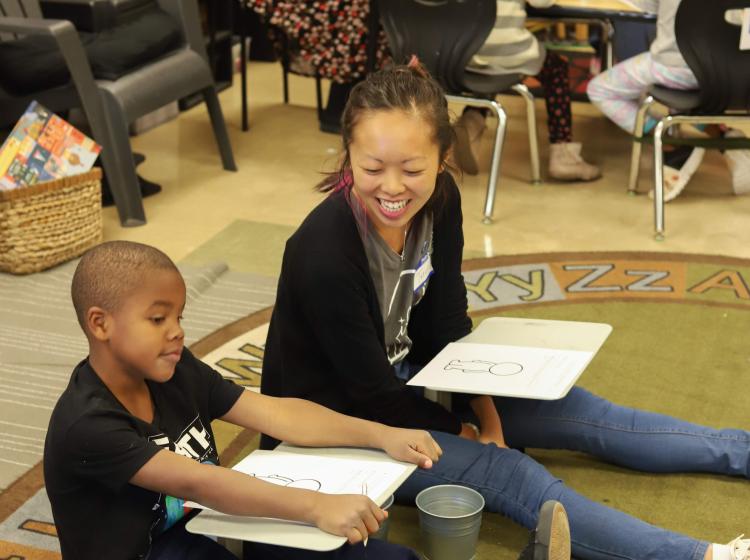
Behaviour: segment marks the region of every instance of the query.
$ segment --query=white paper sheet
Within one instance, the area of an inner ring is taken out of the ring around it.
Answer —
[[[338,486],[343,490],[353,490],[360,494],[362,481],[368,483],[367,494],[377,503],[382,505],[386,500],[417,467],[412,464],[396,462],[381,450],[353,448],[305,448],[282,444],[273,451],[255,451],[236,466],[244,469],[247,465],[257,470],[259,466],[270,466],[262,456],[274,455],[275,459],[266,473],[292,479],[299,476],[315,478],[327,492]],[[329,551],[338,548],[345,542],[346,538],[327,533],[314,526],[303,523],[266,518],[227,515],[205,508],[201,513],[187,523],[187,530],[194,533],[282,546],[286,546],[318,551]],[[332,480],[334,472],[339,474],[348,473],[342,481]],[[319,459],[327,459],[336,463],[336,471],[330,471],[330,463]],[[322,476],[315,474],[323,468]],[[378,488],[384,488],[378,496]],[[302,472],[297,472],[301,464]]]
[[[394,482],[411,467],[394,462],[348,459],[320,456],[303,455],[279,451],[264,451],[260,450],[252,453],[233,467],[233,469],[273,484],[294,488],[300,488],[332,494],[366,494],[376,502],[385,498],[384,494]],[[195,508],[210,509],[193,502],[187,502],[186,506]]]
[[[415,376],[407,384],[445,391],[551,400],[562,398],[570,389],[594,356],[594,352],[508,345],[456,342],[448,345]]]

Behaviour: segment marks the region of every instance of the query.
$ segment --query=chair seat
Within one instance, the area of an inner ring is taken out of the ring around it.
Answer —
[[[672,89],[655,85],[650,87],[648,93],[661,103],[669,107],[678,111],[685,112],[693,110],[700,106],[700,92],[697,90],[680,90]]]
[[[64,59],[54,39],[50,37],[35,35],[29,35],[18,39],[6,41],[0,41],[0,86],[5,90],[13,95],[22,96],[42,90],[63,86],[69,82],[70,76]],[[81,39],[84,44],[91,41],[91,37],[87,35],[82,35]]]
[[[87,55],[95,78],[106,80],[115,80],[161,56],[180,47],[184,43],[179,24],[167,13],[157,8],[153,8],[130,21],[126,22],[96,34],[86,48]]]
[[[129,123],[136,119],[173,101],[197,92],[214,84],[207,62],[195,51],[185,48],[172,53],[115,81],[97,81],[98,86],[112,94],[121,107]]]
[[[492,75],[482,74],[466,71],[463,76],[462,81],[464,86],[469,92],[477,94],[494,96],[495,94],[500,93],[509,89],[513,86],[521,82],[525,77],[521,74],[514,74]]]
[[[86,52],[93,73],[96,79],[114,80],[173,50],[178,49],[183,42],[180,28],[170,15],[156,8],[134,20],[96,34],[80,32],[79,36]],[[63,58],[54,40],[47,36],[29,35],[19,39],[0,42],[0,87],[15,95],[25,95],[42,90],[63,86],[69,82],[70,76]]]

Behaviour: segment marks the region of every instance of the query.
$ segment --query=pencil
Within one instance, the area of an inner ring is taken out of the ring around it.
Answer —
[[[362,486],[362,494],[366,496],[368,495],[368,490],[367,483],[363,481]],[[370,537],[365,537],[364,541],[363,542],[363,546],[367,547],[368,538]]]

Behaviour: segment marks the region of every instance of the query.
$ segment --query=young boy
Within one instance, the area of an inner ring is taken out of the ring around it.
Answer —
[[[302,446],[352,446],[381,448],[394,458],[430,468],[443,452],[426,431],[400,429],[345,416],[305,400],[270,397],[241,389],[195,358],[185,347],[180,322],[186,295],[185,283],[173,262],[158,249],[137,243],[109,241],[90,250],[82,257],[72,280],[72,297],[77,316],[89,343],[89,355],[75,370],[51,417],[44,453],[45,480],[64,559],[202,558],[227,559],[235,557],[211,539],[186,532],[184,501],[193,500],[228,514],[275,517],[309,523],[358,543],[377,530],[387,514],[363,495],[333,495],[274,485],[218,466],[218,456],[210,422],[217,418]],[[373,540],[367,550],[368,559],[417,559],[410,549]],[[305,558],[305,552],[287,548],[256,545],[258,557]],[[329,557],[348,558],[357,549],[346,545]],[[547,538],[556,529],[546,528]]]
[[[272,398],[251,392],[225,380],[185,349],[180,321],[185,302],[185,284],[169,257],[149,246],[125,242],[104,243],[85,254],[75,272],[71,292],[79,321],[89,341],[90,356],[75,368],[69,385],[53,411],[45,447],[45,478],[64,558],[142,558],[162,547],[161,540],[175,536],[169,529],[185,515],[183,500],[193,500],[229,514],[277,517],[315,524],[323,530],[348,537],[352,544],[360,541],[376,530],[386,514],[367,497],[358,495],[331,495],[281,487],[217,466],[218,458],[210,423],[215,417],[304,446],[344,445],[382,448],[392,456],[428,468],[442,453],[427,432],[397,429],[340,415],[306,401]],[[206,557],[221,557],[217,551],[206,550]]]

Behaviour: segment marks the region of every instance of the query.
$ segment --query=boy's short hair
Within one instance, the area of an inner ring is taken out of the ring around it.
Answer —
[[[135,291],[138,286],[142,284],[148,271],[162,269],[170,269],[180,274],[175,264],[166,254],[152,246],[128,241],[113,241],[100,244],[88,250],[82,257],[76,268],[71,285],[71,294],[78,321],[82,329],[86,332],[86,312],[95,305],[111,312],[116,310],[125,298]]]

